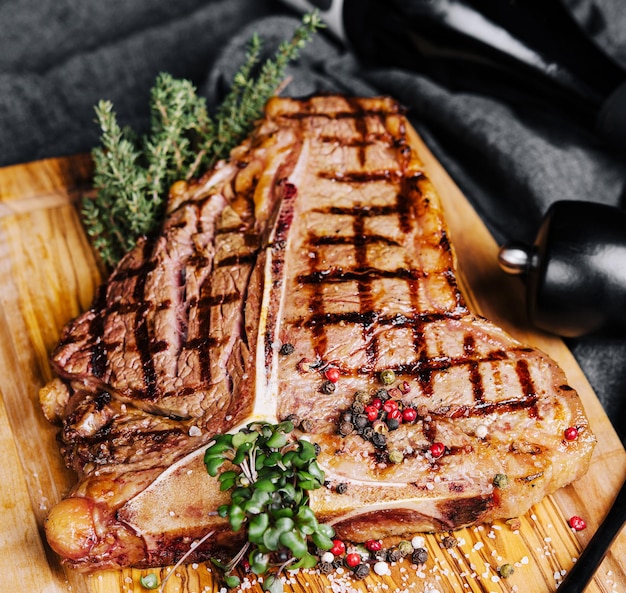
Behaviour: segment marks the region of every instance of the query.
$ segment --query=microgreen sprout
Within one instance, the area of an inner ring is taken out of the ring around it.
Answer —
[[[227,586],[238,586],[238,577],[231,572],[246,557],[253,573],[264,576],[263,589],[272,593],[282,591],[281,573],[284,569],[311,568],[317,564],[317,557],[309,551],[309,543],[322,550],[332,549],[334,530],[330,526],[319,523],[309,504],[308,491],[320,488],[324,481],[324,473],[316,461],[317,453],[314,445],[307,441],[289,438],[294,426],[291,422],[286,421],[275,425],[260,422],[252,423],[234,434],[225,434],[215,437],[213,443],[205,452],[204,461],[208,474],[219,479],[221,491],[231,490],[231,501],[218,508],[219,516],[228,519],[231,529],[235,532],[246,530],[246,541],[240,552],[227,564],[214,563],[224,569]]]

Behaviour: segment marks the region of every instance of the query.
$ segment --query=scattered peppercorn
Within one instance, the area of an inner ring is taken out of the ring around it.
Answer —
[[[368,564],[364,563],[360,563],[355,567],[353,575],[357,580],[361,580],[367,577],[370,573],[370,568]]]
[[[573,516],[569,519],[568,523],[570,527],[576,531],[580,531],[585,529],[586,527],[586,522],[581,517],[577,516]]]
[[[298,426],[300,424],[300,420],[298,416],[294,414],[290,414],[284,419],[287,421],[291,422],[294,426]]]
[[[340,370],[335,367],[329,367],[324,373],[325,376],[327,380],[332,382],[333,383],[337,383],[340,377]]]
[[[311,420],[307,419],[301,420],[300,427],[303,432],[311,432],[313,428],[313,424]]]
[[[306,358],[302,358],[299,362],[297,366],[298,371],[302,373],[306,373],[310,372],[314,367],[315,369],[315,363],[314,363],[310,360]]]
[[[408,407],[403,410],[402,411],[402,418],[404,422],[413,422],[416,420],[417,416],[417,411],[413,408]]]
[[[424,548],[416,548],[412,554],[412,562],[417,565],[425,564],[428,558],[428,551]]]
[[[348,490],[348,486],[347,483],[338,483],[336,487],[336,492],[339,494],[343,494]]]
[[[382,409],[389,414],[390,413],[398,409],[398,402],[392,399],[390,399],[383,403]]]
[[[389,460],[390,462],[395,464],[399,464],[403,462],[404,458],[403,453],[398,450],[393,450],[389,452]]]
[[[353,418],[353,422],[357,428],[364,428],[368,425],[369,419],[368,421],[368,416],[362,414]]]
[[[140,577],[140,582],[141,586],[147,589],[156,589],[159,585],[159,580],[156,574],[152,573],[145,574]]]
[[[347,436],[351,434],[354,430],[354,426],[351,422],[345,421],[340,424],[339,429],[339,434],[342,436]]]
[[[380,375],[379,375],[381,383],[383,383],[383,385],[391,385],[395,380],[395,373],[393,370],[389,369],[384,369],[386,370],[381,371]]]
[[[387,550],[387,561],[390,562],[397,562],[404,556],[398,548],[399,547],[392,547]]]
[[[295,347],[290,343],[283,343],[279,351],[281,355],[286,355],[284,356],[290,355],[295,351]]]
[[[401,395],[400,391],[397,387],[393,387],[388,390],[389,396],[393,399],[399,399]]]
[[[455,538],[451,536],[445,536],[441,542],[441,546],[446,549],[451,549],[456,547],[458,542],[457,542],[456,538]]]
[[[511,518],[506,521],[507,525],[509,525],[510,529],[514,531],[519,530],[521,527],[521,522],[519,518]]]
[[[356,401],[352,404],[351,408],[353,413],[357,414],[361,414],[365,411],[365,406],[362,402]]]
[[[431,445],[429,450],[432,457],[436,459],[441,457],[444,453],[445,451],[445,447],[444,443],[436,442]]]
[[[384,448],[386,445],[386,437],[383,433],[374,432],[371,439],[372,444],[377,448]]]
[[[385,421],[379,420],[375,420],[372,425],[372,427],[375,433],[383,434],[388,432],[389,429]]]
[[[514,567],[511,563],[507,563],[502,565],[497,569],[500,576],[504,578],[507,578],[511,576],[514,572]]]
[[[576,427],[572,426],[573,427],[568,427],[564,432],[564,436],[566,440],[571,441],[573,441],[577,439],[579,434],[578,430]]]
[[[346,549],[344,542],[338,539],[333,539],[335,540],[332,540],[333,545],[330,551],[334,556],[341,556],[345,553]]]
[[[411,387],[409,383],[407,381],[403,381],[398,387],[402,394],[407,394],[411,391]]]
[[[365,415],[366,414],[367,415],[367,419],[371,422],[375,421],[378,416],[378,414],[379,410],[373,405],[369,405],[364,408]]]
[[[388,418],[386,421],[387,426],[389,430],[396,430],[399,428],[400,422],[395,418]]]
[[[322,561],[318,563],[317,568],[319,569],[320,573],[326,575],[330,574],[333,570],[334,569],[333,564],[333,563]]]
[[[372,552],[376,552],[381,550],[382,548],[382,542],[379,540],[366,540],[365,545],[366,549]]]
[[[336,388],[336,387],[335,383],[329,380],[325,380],[322,384],[320,388],[320,391],[325,394],[330,394],[334,392]]]
[[[316,456],[319,456],[321,452],[321,446],[317,443],[313,443],[313,445]]]
[[[494,476],[493,481],[493,485],[498,488],[502,489],[506,488],[509,484],[509,479],[507,475],[499,473]]]
[[[354,398],[355,402],[358,402],[363,404],[366,405],[370,402],[372,398],[371,397],[367,392],[362,390],[359,390],[355,392]]]
[[[374,431],[372,427],[368,426],[366,426],[362,431],[362,436],[367,440],[371,440],[373,435],[374,435]]]
[[[383,402],[387,401],[390,397],[388,391],[385,389],[378,389],[376,393],[376,398],[380,399],[382,403]]]
[[[355,553],[350,553],[346,555],[345,560],[345,564],[349,567],[354,569],[357,565],[361,563],[361,557],[359,554]]]
[[[376,397],[371,401],[370,405],[379,410],[381,409],[383,403],[381,399],[377,397]]]
[[[340,557],[336,557],[332,564],[332,565],[334,569],[337,569],[343,567],[343,559]]]
[[[413,553],[413,547],[410,541],[406,540],[401,540],[398,544],[397,546],[399,550],[403,557]]]

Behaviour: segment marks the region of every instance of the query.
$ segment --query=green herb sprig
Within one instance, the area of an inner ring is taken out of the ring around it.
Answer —
[[[81,206],[82,221],[94,247],[106,267],[111,268],[134,246],[140,237],[151,235],[159,229],[163,219],[169,188],[177,179],[190,179],[224,157],[249,134],[269,98],[276,93],[284,79],[285,66],[299,56],[300,51],[322,25],[317,11],[305,15],[290,40],[280,44],[274,57],[259,65],[262,43],[257,34],[251,38],[244,63],[235,75],[230,91],[212,119],[208,112],[205,99],[197,95],[196,89],[191,82],[162,72],[157,78],[150,98],[151,128],[145,136],[137,136],[130,130],[120,128],[111,101],[100,101],[95,110],[101,133],[101,145],[93,149],[95,196],[84,197]]]
[[[239,577],[232,573],[241,560],[247,557],[252,573],[265,575],[262,589],[276,593],[282,591],[282,583],[279,577],[283,569],[311,568],[317,564],[317,558],[309,550],[309,538],[318,549],[329,550],[333,544],[334,530],[328,525],[320,524],[309,506],[308,491],[320,488],[324,481],[324,473],[316,461],[317,451],[309,441],[289,439],[288,435],[293,429],[293,423],[286,421],[277,425],[254,423],[234,434],[219,435],[205,452],[204,461],[208,473],[214,477],[218,475],[221,491],[231,490],[231,502],[218,508],[219,515],[228,519],[232,530],[237,532],[245,528],[247,540],[239,553],[227,564],[216,562],[224,570],[226,586],[233,587],[239,585]],[[226,471],[218,472],[226,462],[228,466]]]

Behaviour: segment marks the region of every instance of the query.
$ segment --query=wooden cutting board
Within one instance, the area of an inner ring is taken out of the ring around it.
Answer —
[[[145,592],[138,579],[148,571],[132,570],[100,572],[87,577],[62,568],[56,555],[48,548],[42,536],[42,523],[48,510],[72,484],[75,478],[64,468],[55,440],[56,431],[43,417],[38,404],[38,389],[52,377],[46,359],[64,323],[87,307],[102,277],[78,219],[75,199],[89,187],[91,168],[89,157],[77,156],[0,169],[0,390],[0,469],[1,485],[0,590],[57,593],[120,593]],[[599,402],[568,349],[558,339],[530,330],[524,322],[521,282],[502,273],[497,267],[497,246],[471,206],[425,146],[421,154],[433,182],[441,194],[459,262],[461,284],[473,309],[505,327],[516,337],[536,345],[554,357],[565,370],[571,385],[578,389],[598,441],[588,475],[546,499],[521,518],[518,530],[503,522],[454,532],[458,545],[450,550],[441,546],[442,534],[425,536],[430,560],[419,570],[406,559],[392,568],[391,576],[375,576],[357,582],[344,573],[326,577],[307,570],[290,576],[285,591],[310,592],[334,591],[405,592],[546,593],[555,591],[565,572],[569,570],[607,512],[626,474],[626,453]],[[626,593],[626,532],[614,544],[587,592],[592,593]],[[209,566],[202,564],[178,567],[165,586],[165,592],[196,593],[220,590]],[[586,530],[574,533],[566,523],[571,515],[581,515],[589,524]],[[497,567],[505,563],[513,564],[516,572],[507,579],[498,578]],[[163,579],[170,568],[153,570]],[[260,592],[260,587],[252,581],[252,588]]]

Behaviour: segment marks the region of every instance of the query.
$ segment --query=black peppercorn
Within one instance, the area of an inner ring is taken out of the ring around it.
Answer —
[[[348,411],[344,411],[341,416],[341,420],[344,422],[352,422],[353,416],[352,412]]]
[[[370,568],[368,564],[362,563],[354,567],[353,575],[357,580],[361,580],[367,577],[370,573]]]
[[[342,422],[339,427],[339,434],[342,436],[347,436],[351,434],[354,430],[354,425],[350,422]]]
[[[356,414],[362,414],[364,411],[365,406],[362,402],[354,401],[351,407],[352,411]]]
[[[321,446],[317,443],[313,443],[313,445],[316,456],[319,456],[321,452]]]
[[[319,569],[320,573],[326,575],[330,574],[333,570],[334,568],[332,563],[322,561],[318,563],[317,568]]]
[[[344,563],[343,559],[341,557],[337,557],[332,563],[333,568],[335,568],[335,569],[343,567]]]
[[[336,492],[339,494],[343,494],[347,491],[348,487],[349,486],[345,483],[338,483],[336,487]]]
[[[285,419],[285,420],[290,422],[296,427],[300,424],[300,420],[298,416],[294,414],[289,414]]]
[[[369,423],[369,421],[366,415],[361,414],[354,417],[353,416],[353,421],[355,425],[359,428],[365,428]]]
[[[412,562],[417,565],[425,564],[428,558],[428,551],[424,548],[417,548],[412,554]]]
[[[442,547],[446,549],[450,549],[455,547],[457,546],[457,542],[456,538],[449,536],[445,536],[447,537],[444,537],[441,543]]]
[[[371,441],[375,447],[380,448],[384,448],[386,445],[386,436],[383,434],[376,432],[372,435]]]
[[[367,426],[363,429],[362,433],[363,437],[367,440],[371,440],[372,436],[376,433],[375,432],[372,427],[368,426]]]
[[[387,418],[386,421],[387,427],[388,425],[389,430],[394,430],[398,429],[400,423],[399,422],[396,418]]]
[[[320,391],[325,394],[330,394],[334,392],[336,388],[336,384],[329,380],[325,380],[322,384],[320,388]]]
[[[390,396],[387,390],[382,388],[378,390],[377,391],[375,396],[383,402],[385,402],[390,399]]]
[[[402,552],[396,547],[392,547],[387,550],[387,561],[391,563],[394,562],[398,562],[403,556]]]
[[[283,343],[279,351],[281,355],[289,355],[293,353],[295,349],[295,347],[290,343]]]

